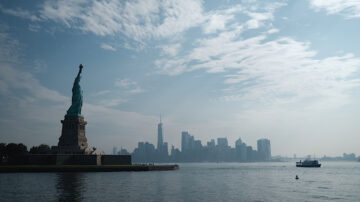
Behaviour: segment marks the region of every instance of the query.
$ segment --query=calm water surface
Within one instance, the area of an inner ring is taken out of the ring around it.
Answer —
[[[30,173],[0,174],[0,201],[360,201],[360,162],[322,162],[322,168],[295,168],[295,162],[287,162],[285,163],[198,163],[180,164],[180,170],[174,171],[139,172],[82,173]],[[300,180],[295,180],[295,175],[299,176]]]

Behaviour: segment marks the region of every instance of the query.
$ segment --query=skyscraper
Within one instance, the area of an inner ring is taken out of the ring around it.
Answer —
[[[247,148],[246,144],[242,142],[241,138],[240,138],[236,141],[235,146],[237,160],[242,162],[247,161]]]
[[[215,148],[215,140],[213,139],[210,140],[212,141],[207,142],[207,147],[210,148]]]
[[[259,156],[261,159],[262,160],[269,161],[271,158],[271,149],[270,140],[266,139],[259,139],[257,142],[257,146],[259,154]]]
[[[182,134],[181,151],[184,152],[189,151],[194,149],[195,145],[195,141],[194,136],[190,135],[187,131],[183,131]]]
[[[218,146],[219,147],[223,148],[228,147],[228,142],[226,137],[224,138],[217,138]]]
[[[117,147],[113,146],[113,155],[116,155],[117,153]]]
[[[182,152],[186,152],[184,151],[189,150],[190,136],[188,132],[187,131],[183,131],[182,134],[181,149]]]
[[[158,125],[158,136],[157,149],[158,151],[162,151],[163,149],[163,131],[162,127],[161,116],[160,117],[160,123]]]

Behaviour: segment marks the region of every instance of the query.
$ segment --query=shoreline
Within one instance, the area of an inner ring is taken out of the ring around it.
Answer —
[[[129,172],[136,171],[134,172],[149,171],[165,171],[176,170],[180,168],[177,164],[167,165],[153,165],[136,164],[132,165],[99,165],[101,166],[93,165],[0,165],[0,173],[19,173],[23,172],[27,173],[42,172]]]

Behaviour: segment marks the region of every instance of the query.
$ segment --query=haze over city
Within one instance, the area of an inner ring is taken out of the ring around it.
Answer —
[[[360,89],[359,85],[360,51],[357,43],[360,26],[360,5],[355,2],[317,0],[299,1],[195,1],[70,1],[1,1],[0,9],[0,142],[22,142],[30,147],[42,143],[56,145],[61,132],[61,123],[71,99],[71,88],[80,63],[84,65],[81,83],[84,103],[83,112],[87,122],[86,134],[90,144],[110,153],[114,145],[132,151],[139,141],[157,142],[157,125],[162,114],[164,142],[181,149],[181,132],[186,130],[204,143],[219,137],[226,137],[233,148],[238,138],[255,147],[257,139],[266,138],[271,140],[271,154],[287,156],[323,155],[338,156],[345,152],[360,154],[359,140]]]

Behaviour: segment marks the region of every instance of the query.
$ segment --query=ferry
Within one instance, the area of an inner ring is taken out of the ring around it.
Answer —
[[[301,160],[298,162],[296,162],[296,167],[319,167],[322,165],[316,160],[309,160],[301,161]]]

